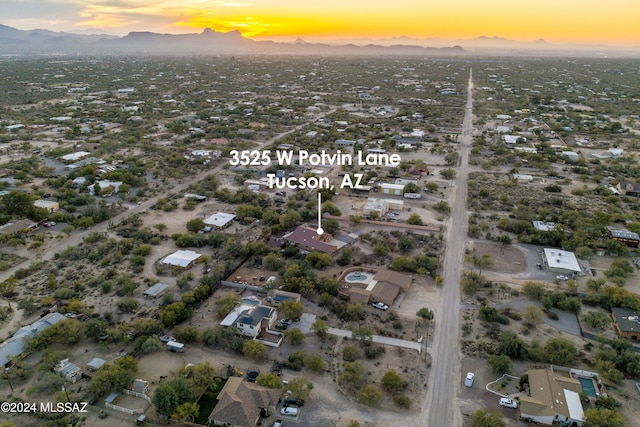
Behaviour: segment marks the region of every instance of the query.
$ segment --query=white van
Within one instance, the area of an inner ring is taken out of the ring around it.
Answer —
[[[470,372],[468,373],[467,374],[465,380],[465,386],[467,387],[471,387],[473,383],[474,379],[474,374]]]

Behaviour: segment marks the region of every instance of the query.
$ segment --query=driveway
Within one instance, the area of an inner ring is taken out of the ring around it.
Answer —
[[[305,334],[311,333],[311,327],[316,318],[316,315],[307,313],[303,313],[301,316],[299,321],[295,323],[291,326],[297,328]]]
[[[414,341],[410,341],[381,336],[373,335],[371,340],[375,343],[384,344],[399,347],[407,348],[416,350],[421,351],[423,345],[420,343]],[[343,337],[352,338],[352,331],[340,329],[329,327],[327,331],[328,333],[336,336]]]

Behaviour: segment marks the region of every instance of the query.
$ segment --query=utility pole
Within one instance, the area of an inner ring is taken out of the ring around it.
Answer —
[[[9,372],[9,368],[7,367],[5,367],[5,372],[7,380],[10,386],[11,391],[13,394],[14,390],[10,379]]]

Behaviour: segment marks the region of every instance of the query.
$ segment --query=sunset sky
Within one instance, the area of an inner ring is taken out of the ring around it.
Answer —
[[[188,33],[201,32],[206,26],[218,31],[240,30],[245,37],[264,39],[284,40],[301,37],[309,41],[338,39],[381,38],[405,35],[414,38],[466,39],[481,36],[495,36],[524,41],[542,38],[553,43],[569,43],[640,46],[640,0],[587,1],[583,0],[537,0],[533,1],[513,0],[346,0],[145,0],[2,0],[0,8],[0,23],[21,29],[45,28],[56,31],[83,32],[102,32],[122,36],[131,31],[150,31],[166,33]]]

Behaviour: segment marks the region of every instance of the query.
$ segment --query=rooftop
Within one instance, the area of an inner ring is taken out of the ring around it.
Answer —
[[[202,256],[202,255],[194,251],[188,250],[179,250],[164,258],[161,262],[164,264],[175,266],[186,267],[196,260]]]
[[[545,257],[550,268],[562,269],[578,273],[582,272],[580,266],[573,252],[565,251],[558,249],[544,248]]]

